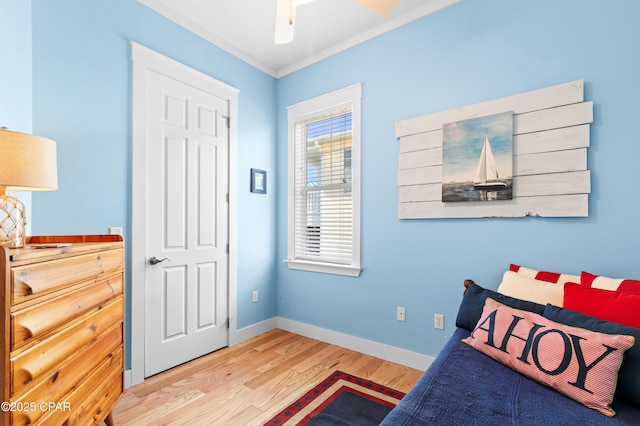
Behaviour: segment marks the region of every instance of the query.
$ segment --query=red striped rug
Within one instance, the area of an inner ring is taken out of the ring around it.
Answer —
[[[360,426],[371,425],[378,425],[403,397],[404,393],[376,383],[340,371],[336,371],[326,379],[305,394],[266,423],[264,425],[285,425],[289,426],[298,425],[331,424],[356,424]]]

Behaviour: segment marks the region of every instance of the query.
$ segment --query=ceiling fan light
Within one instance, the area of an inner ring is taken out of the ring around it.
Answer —
[[[292,42],[293,40],[295,25],[295,17],[296,7],[292,4],[292,0],[278,0],[277,2],[276,15],[274,44],[286,44]]]

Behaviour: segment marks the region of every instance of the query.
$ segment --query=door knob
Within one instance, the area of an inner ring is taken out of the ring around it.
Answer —
[[[162,262],[166,260],[171,260],[167,258],[159,259],[158,259],[154,256],[149,259],[149,263],[152,265],[155,265]]]

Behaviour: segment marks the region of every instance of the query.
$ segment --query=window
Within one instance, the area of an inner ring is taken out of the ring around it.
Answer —
[[[361,85],[359,84],[288,107],[289,151],[288,257],[287,261],[289,268],[354,276],[358,276],[361,270],[360,259],[360,109]]]

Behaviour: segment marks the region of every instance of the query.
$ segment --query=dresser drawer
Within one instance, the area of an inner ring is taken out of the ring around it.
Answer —
[[[57,399],[60,403],[59,409],[31,412],[12,412],[12,426],[33,425],[88,425],[92,424],[99,425],[99,421],[91,421],[91,415],[98,417],[102,420],[115,404],[123,390],[123,350],[120,346],[104,360],[94,360],[96,367],[80,382],[66,394]],[[96,405],[96,395],[109,396],[102,399],[103,405]],[[27,402],[28,397],[22,399]],[[87,421],[80,421],[81,417]]]
[[[12,293],[11,298],[12,304],[20,303],[52,292],[70,285],[115,272],[122,268],[123,250],[119,249],[65,258],[47,262],[36,263],[23,266],[18,266],[11,269],[11,285]]]
[[[17,406],[25,406],[35,401],[40,402],[58,401],[62,403],[66,402],[64,398],[77,384],[85,380],[102,360],[111,360],[113,353],[118,351],[122,343],[122,327],[116,326],[107,332],[101,339],[77,353],[58,368],[26,394],[17,400]],[[47,411],[47,407],[38,406],[27,416],[30,425]]]
[[[114,371],[117,364],[123,362],[122,353],[119,358],[114,357],[111,363],[111,371],[107,377],[100,377],[98,376],[94,379],[90,379],[89,383],[93,383],[94,387],[89,387],[87,393],[83,395],[85,399],[83,403],[79,405],[78,409],[74,409],[69,419],[69,425],[92,425],[99,426],[106,413],[108,413],[116,404],[123,392],[122,370],[119,374]]]
[[[14,350],[54,329],[59,326],[65,324],[87,312],[122,294],[123,288],[123,278],[120,274],[95,283],[55,297],[42,304],[37,304],[11,314],[11,350]]]
[[[46,375],[51,373],[60,365],[97,340],[106,338],[104,333],[117,324],[121,324],[124,304],[122,296],[73,326],[53,336],[15,357],[11,361],[11,369],[13,373],[13,379],[11,385],[11,394],[15,395],[23,392],[23,390],[37,382]],[[94,356],[87,357],[91,362],[95,362]]]

